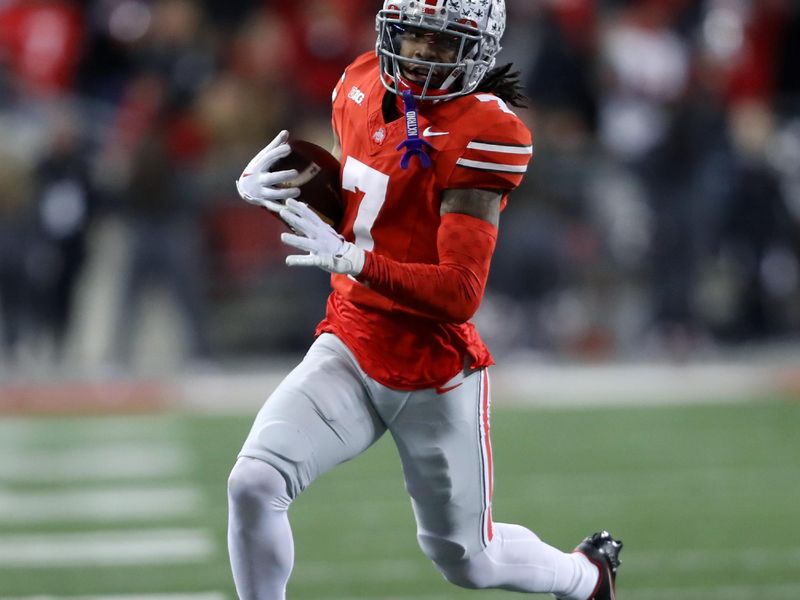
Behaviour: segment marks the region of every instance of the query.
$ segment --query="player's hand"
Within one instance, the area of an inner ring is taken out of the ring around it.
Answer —
[[[297,234],[283,233],[280,239],[288,245],[309,253],[305,255],[291,255],[286,257],[286,264],[290,266],[316,266],[329,272],[356,276],[362,271],[365,259],[364,251],[346,240],[304,203],[288,198],[279,215]]]
[[[252,204],[266,208],[271,211],[277,213],[283,208],[285,200],[298,197],[300,190],[296,187],[283,188],[275,187],[294,179],[299,173],[295,170],[287,170],[272,172],[271,169],[278,160],[289,155],[292,150],[287,142],[289,135],[288,131],[283,130],[249,162],[236,182],[236,188],[241,198]]]

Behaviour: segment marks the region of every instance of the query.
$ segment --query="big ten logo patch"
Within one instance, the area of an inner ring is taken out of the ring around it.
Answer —
[[[365,98],[365,94],[357,86],[353,86],[348,94],[348,98],[353,100],[359,105],[361,105]]]

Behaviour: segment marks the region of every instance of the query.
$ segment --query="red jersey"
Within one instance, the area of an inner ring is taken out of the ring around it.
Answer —
[[[509,192],[519,186],[532,152],[530,132],[499,97],[486,93],[474,93],[438,103],[420,102],[418,126],[420,136],[431,144],[432,167],[426,169],[413,157],[407,170],[399,167],[403,152],[395,148],[406,139],[406,120],[402,118],[386,123],[381,105],[386,91],[379,78],[379,64],[374,52],[360,56],[348,67],[333,92],[333,128],[341,143],[341,172],[345,212],[339,232],[361,248],[403,263],[438,264],[437,236],[442,192],[448,189],[492,189],[504,193],[503,207]],[[467,365],[475,369],[493,364],[493,359],[471,323],[445,322],[415,310],[373,290],[349,276],[334,274],[325,319],[317,326],[317,333],[334,332],[350,348],[364,371],[376,381],[395,389],[419,389],[443,385]]]

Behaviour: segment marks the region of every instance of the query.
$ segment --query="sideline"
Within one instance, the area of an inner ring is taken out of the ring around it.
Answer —
[[[520,363],[492,367],[490,373],[494,406],[522,406],[556,408],[610,407],[734,403],[780,398],[790,401],[800,401],[800,364],[780,364],[747,365],[728,363],[674,365],[667,364],[612,365],[533,365]],[[218,414],[254,414],[289,370],[272,371],[241,376],[212,374],[186,378],[175,383],[179,408],[194,412]]]
[[[489,370],[495,405],[569,408],[680,405],[693,404],[738,403],[780,398],[800,402],[800,361],[753,364],[738,362],[668,364],[664,363],[588,365],[533,364],[523,361],[507,361]],[[283,365],[270,365],[258,370],[228,371],[218,368],[168,377],[145,379],[106,379],[74,381],[0,384],[0,415],[39,414],[109,414],[155,413],[171,410],[216,414],[254,414],[290,369]]]

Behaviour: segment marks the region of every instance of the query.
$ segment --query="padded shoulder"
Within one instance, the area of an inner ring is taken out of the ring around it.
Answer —
[[[531,158],[533,150],[530,130],[502,100],[492,94],[472,94],[459,99],[451,108],[453,129],[458,132],[451,149],[452,169],[446,178],[446,188],[463,188],[468,187],[509,190],[518,186]]]
[[[333,101],[340,94],[341,88],[348,84],[355,84],[364,80],[365,76],[372,78],[378,66],[378,59],[374,51],[364,53],[356,58],[344,71],[334,90]]]
[[[464,113],[458,118],[460,134],[471,141],[478,139],[488,141],[494,141],[525,146],[531,146],[531,134],[529,129],[503,100],[493,94],[485,93],[476,93],[458,99],[458,105],[459,112]]]

